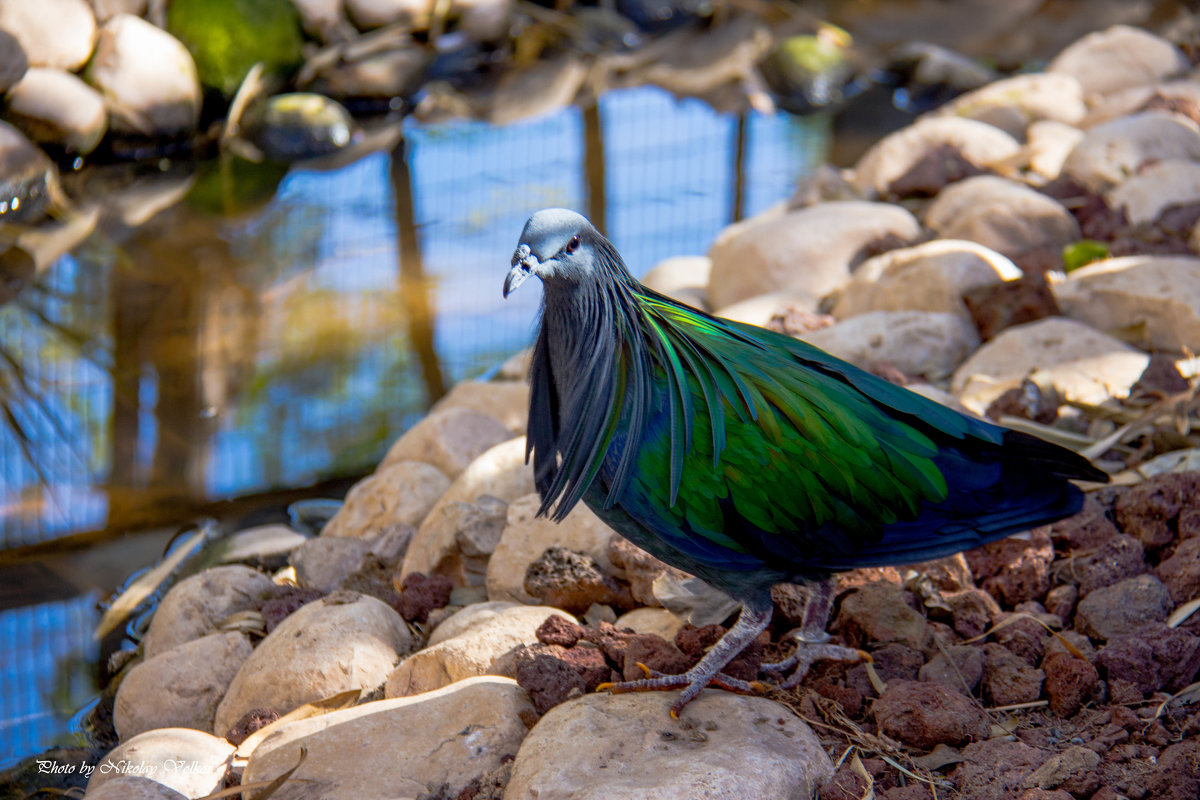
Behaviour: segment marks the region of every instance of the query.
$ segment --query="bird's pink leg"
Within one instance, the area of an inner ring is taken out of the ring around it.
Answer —
[[[791,670],[791,674],[779,684],[780,688],[792,688],[801,682],[813,664],[818,660],[871,661],[870,655],[863,651],[837,645],[828,644],[829,636],[826,629],[835,593],[833,581],[829,579],[807,586],[809,596],[806,603],[801,626],[791,635],[796,641],[796,649],[793,654],[782,661],[762,664],[761,670],[772,673],[784,673]]]
[[[744,605],[734,626],[725,633],[694,667],[679,675],[665,675],[648,672],[648,678],[631,681],[602,684],[598,689],[619,693],[640,691],[682,689],[681,695],[673,705],[670,712],[673,717],[678,717],[683,708],[707,686],[711,685],[733,691],[751,693],[765,689],[762,684],[744,681],[721,674],[720,670],[734,658],[766,628],[772,618],[772,608],[756,610]]]

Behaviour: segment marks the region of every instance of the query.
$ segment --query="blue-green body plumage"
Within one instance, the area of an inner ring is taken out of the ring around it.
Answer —
[[[862,371],[796,338],[716,318],[644,288],[631,277],[612,245],[589,226],[537,253],[523,243],[541,241],[528,226],[521,242],[545,284],[542,324],[533,355],[528,445],[544,512],[562,519],[581,499],[613,528],[657,557],[761,608],[774,582],[818,580],[832,572],[861,566],[912,563],[973,547],[1069,515],[1082,505],[1071,478],[1105,480],[1105,475],[1075,453],[958,412]]]

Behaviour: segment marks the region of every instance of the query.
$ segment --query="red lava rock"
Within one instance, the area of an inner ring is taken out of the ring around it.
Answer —
[[[1031,666],[1023,659],[1015,655],[999,644],[987,643],[984,647],[983,688],[985,697],[993,706],[1004,706],[1035,701],[1040,697],[1045,674],[1042,670]]]
[[[1050,525],[1050,535],[1053,542],[1062,549],[1068,552],[1079,550],[1091,550],[1100,546],[1110,538],[1120,533],[1108,514],[1108,509],[1098,500],[1096,492],[1090,492],[1085,495],[1084,506],[1078,513]]]
[[[1029,276],[994,284],[971,287],[961,295],[974,321],[982,341],[987,342],[1007,328],[1055,315],[1061,312],[1043,276]]]
[[[795,303],[788,303],[773,313],[764,327],[786,335],[795,337],[818,330],[830,327],[838,320],[830,314],[815,313]]]
[[[540,625],[535,634],[540,643],[557,645],[567,648],[571,648],[584,636],[585,630],[583,626],[572,622],[556,614],[549,617]]]
[[[240,746],[249,736],[280,718],[280,714],[273,709],[260,707],[252,709],[244,714],[229,730],[223,737],[235,746]]]
[[[1012,537],[1000,540],[966,552],[965,555],[978,582],[1002,604],[1012,606],[1030,600],[1040,600],[1050,588],[1050,565],[1054,557],[1053,545],[1045,527],[1031,531],[1029,540]]]
[[[593,691],[602,683],[612,679],[612,670],[601,650],[594,646],[585,645],[570,648],[558,656],[565,663],[578,673],[583,680],[587,691]]]
[[[846,596],[842,601],[839,614],[832,628],[842,633],[851,646],[862,647],[871,642],[883,643],[897,641],[915,648],[921,648],[929,641],[930,635],[925,618],[908,605],[907,593],[895,584],[879,581],[864,586]]]
[[[676,647],[690,658],[689,667],[702,658],[706,651],[722,637],[726,630],[723,626],[712,624],[701,627],[684,624],[676,634],[674,643]],[[730,676],[744,680],[754,680],[758,675],[759,667],[763,661],[765,646],[770,640],[765,633],[745,648],[723,668],[722,672]]]
[[[899,642],[893,642],[871,651],[873,666],[878,675],[885,681],[900,680],[912,681],[917,680],[920,669],[925,663],[925,658],[920,651]]]
[[[773,586],[771,590],[771,597],[777,611],[793,626],[800,626],[804,619],[804,612],[808,596],[808,590],[804,586],[787,583],[781,583]]]
[[[1111,586],[1095,590],[1081,600],[1076,611],[1075,629],[1093,638],[1107,639],[1144,630],[1146,624],[1165,620],[1173,607],[1169,591],[1154,575],[1143,575],[1123,580]]]
[[[1143,694],[1165,689],[1174,693],[1193,682],[1200,667],[1200,639],[1185,631],[1171,628],[1161,623],[1146,623],[1141,631],[1113,638],[1097,655],[1097,666],[1111,684],[1116,681],[1126,681]]]
[[[690,624],[684,624],[675,635],[675,644],[683,652],[695,658],[701,658],[706,650],[718,641],[725,632],[724,626],[712,624],[701,627],[697,627]]]
[[[1079,596],[1079,588],[1069,583],[1053,587],[1047,594],[1045,605],[1047,612],[1057,616],[1060,625],[1068,625],[1072,619]]]
[[[1200,537],[1191,537],[1180,542],[1171,555],[1159,564],[1156,571],[1159,578],[1167,588],[1173,601],[1178,605],[1200,596]]]
[[[882,800],[937,800],[927,784],[914,782],[906,786],[894,787],[876,795]]]
[[[1200,508],[1200,472],[1160,474],[1130,488],[1119,497],[1114,508],[1117,521],[1123,531],[1140,539],[1148,551],[1157,551],[1172,543],[1180,529],[1181,518],[1185,523],[1185,529],[1195,530],[1197,512]]]
[[[1176,365],[1175,357],[1162,353],[1153,353],[1143,373],[1131,388],[1130,396],[1147,396],[1160,399],[1169,395],[1186,391],[1189,387],[1188,381],[1181,375]]]
[[[1019,618],[1014,621],[999,628],[993,634],[998,644],[1025,661],[1029,665],[1037,665],[1040,661],[1047,645],[1052,636],[1043,626],[1033,619]],[[997,626],[1013,615],[1003,611],[996,619]]]
[[[636,635],[633,631],[626,629],[619,629],[610,623],[602,622],[596,627],[584,627],[583,639],[599,647],[611,665],[624,665],[625,651],[630,640]]]
[[[640,663],[654,671],[666,674],[681,674],[692,666],[696,660],[681,651],[672,643],[655,634],[638,634],[631,638],[627,645],[622,669],[624,680],[636,680],[646,677],[644,672],[636,665]]]
[[[525,590],[544,604],[560,608],[574,614],[581,614],[594,604],[609,605],[626,610],[636,607],[629,588],[602,571],[591,556],[559,547],[550,547],[527,568],[524,583]]]
[[[1146,781],[1147,794],[1158,800],[1193,800],[1200,796],[1200,742],[1194,739],[1177,743],[1166,748],[1158,757],[1156,770]]]
[[[262,604],[260,611],[265,621],[265,629],[268,634],[282,622],[285,618],[305,604],[321,598],[325,595],[318,590],[293,587],[288,587],[280,590],[275,596],[268,599]]]
[[[662,574],[670,573],[681,579],[687,578],[687,574],[668,565],[641,549],[619,535],[613,535],[609,543],[608,556],[614,567],[624,570],[633,598],[642,606],[661,607],[660,603],[653,593],[652,586],[655,579]]]
[[[1049,654],[1043,663],[1045,678],[1045,688],[1051,710],[1055,713],[1065,717],[1074,716],[1094,695],[1100,677],[1095,667],[1087,661],[1064,652],[1057,652]]]
[[[961,751],[965,760],[957,766],[951,774],[951,778],[958,789],[962,800],[1008,800],[1019,795],[1024,779],[1049,759],[1050,753],[1021,743],[1002,739],[994,739],[970,744]]]
[[[839,703],[844,713],[853,720],[859,718],[862,714],[865,701],[864,695],[858,689],[833,683],[825,682],[818,684],[815,688],[818,694]]]
[[[544,714],[552,708],[571,697],[582,694],[587,688],[585,681],[565,660],[547,652],[525,654],[517,665],[516,674],[517,683],[525,689],[539,714]]]
[[[986,738],[991,729],[988,717],[976,703],[962,694],[940,684],[899,680],[890,682],[881,697],[875,701],[872,711],[881,732],[919,749],[928,750],[942,743],[954,746]]]
[[[1081,597],[1097,589],[1111,586],[1126,578],[1144,574],[1148,569],[1145,559],[1145,549],[1140,541],[1128,535],[1118,533],[1102,543],[1091,552],[1071,560],[1062,577],[1078,580]]]
[[[850,760],[845,760],[830,781],[821,788],[820,797],[824,800],[860,800],[867,791],[867,782],[857,771]],[[861,765],[874,781],[874,788],[877,792],[889,788],[897,788],[894,773],[890,772],[887,763],[880,759],[862,758]]]
[[[989,170],[984,169],[970,161],[955,144],[944,143],[932,147],[907,170],[888,185],[886,195],[892,198],[933,197],[948,185],[976,175],[989,174]]]
[[[983,655],[981,649],[977,647],[962,645],[947,648],[945,653],[939,653],[919,670],[919,680],[939,683],[965,694],[971,694],[979,684],[983,675]]]
[[[1017,800],[1074,800],[1074,798],[1069,792],[1060,789],[1052,790],[1036,788],[1026,790],[1017,796]]]
[[[971,589],[944,598],[952,609],[953,619],[953,629],[964,638],[974,638],[981,635],[991,627],[993,621],[1001,612],[1000,606],[990,594],[980,589]]]
[[[424,622],[428,619],[429,611],[448,605],[453,585],[449,579],[441,575],[426,576],[422,573],[414,572],[405,577],[400,587],[400,595],[397,604],[397,609],[403,618],[409,621]]]

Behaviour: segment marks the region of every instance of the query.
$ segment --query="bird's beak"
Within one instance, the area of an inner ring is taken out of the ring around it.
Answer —
[[[532,254],[528,245],[522,243],[514,253],[511,261],[512,267],[506,277],[503,286],[503,295],[506,299],[519,285],[525,281],[539,262],[536,256]]]

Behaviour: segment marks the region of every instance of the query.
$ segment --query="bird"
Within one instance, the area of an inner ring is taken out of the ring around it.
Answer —
[[[535,212],[525,224],[502,287],[505,299],[532,275],[543,283],[540,322],[532,352],[526,454],[541,501],[537,514],[561,522],[581,501],[612,529],[653,556],[718,588],[742,603],[737,621],[693,668],[677,676],[649,672],[644,679],[606,684],[609,692],[682,689],[670,712],[674,718],[708,685],[749,693],[766,685],[725,676],[720,670],[768,627],[772,614],[771,588],[780,582],[806,585],[810,593],[792,657],[762,667],[767,673],[794,673],[781,684],[791,687],[816,658],[854,660],[867,654],[828,643],[824,631],[834,599],[831,575],[854,568],[909,564],[946,556],[1072,515],[1082,507],[1083,493],[1071,480],[1107,482],[1108,475],[1074,451],[958,411],[884,380],[791,336],[705,313],[645,287],[633,277],[614,245],[580,213],[556,207]]]

